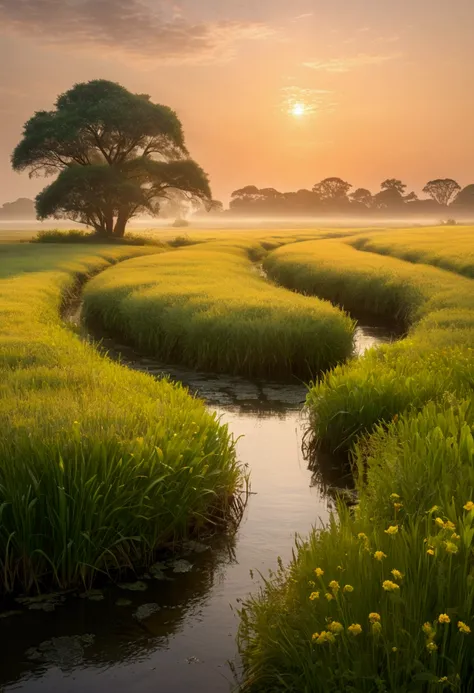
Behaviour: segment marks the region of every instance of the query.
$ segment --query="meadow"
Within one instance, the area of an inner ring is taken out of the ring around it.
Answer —
[[[64,324],[59,316],[64,299],[75,289],[78,277],[86,277],[122,260],[158,249],[121,247],[0,244],[0,371],[0,593],[90,586],[97,577],[115,576],[124,570],[150,565],[157,551],[230,516],[242,476],[235,457],[234,442],[225,426],[181,386],[129,371],[105,358]]]
[[[270,283],[262,276],[256,263],[272,243],[268,241],[262,245],[244,238],[235,240],[204,243],[169,254],[134,259],[108,270],[90,282],[85,290],[84,311],[87,321],[97,321],[108,330],[120,335],[145,353],[200,369],[250,376],[298,376],[308,379],[344,361],[353,353],[354,320],[327,301],[293,294]]]
[[[387,420],[408,409],[418,409],[431,400],[440,401],[451,394],[463,396],[471,392],[474,382],[473,336],[474,332],[474,297],[471,280],[430,266],[408,263],[398,259],[355,249],[359,240],[355,239],[310,241],[278,249],[267,257],[264,264],[269,276],[289,288],[328,299],[352,312],[368,313],[400,323],[407,329],[407,337],[398,343],[371,350],[361,358],[342,365],[325,374],[310,390],[307,401],[312,420],[313,445],[332,451],[348,450],[359,434],[370,430],[378,421]],[[374,243],[383,242],[384,234],[374,235]],[[458,254],[462,257],[462,246]]]
[[[397,344],[380,347],[330,372],[311,388],[308,398],[314,446],[350,450],[359,502],[351,509],[341,503],[329,526],[313,530],[308,539],[299,539],[292,564],[281,567],[264,581],[261,591],[248,599],[241,612],[240,643],[245,675],[242,691],[370,691],[471,691],[474,684],[474,585],[472,566],[474,527],[474,339],[474,306],[471,280],[421,263],[415,265],[372,252],[357,251],[358,239],[304,243],[277,250],[264,261],[269,274],[289,288],[330,298],[347,308],[358,305],[380,316],[395,317],[404,323],[409,335]],[[471,229],[465,229],[456,253],[460,267]],[[446,260],[453,264],[456,247],[448,234],[445,241]],[[371,237],[370,248],[388,247],[383,233]],[[405,230],[406,245],[420,246],[418,229],[411,234]]]
[[[243,664],[242,690],[251,693],[438,691],[470,691],[474,685],[474,576],[472,565],[474,526],[474,291],[468,268],[472,229],[443,229],[193,232],[186,247],[173,248],[166,238],[151,247],[57,244],[0,244],[1,385],[0,392],[0,547],[1,591],[40,589],[91,583],[97,576],[151,563],[158,547],[169,545],[231,513],[232,500],[242,478],[230,432],[181,386],[135,373],[107,360],[60,321],[61,304],[81,278],[89,277],[84,294],[85,317],[137,346],[141,351],[198,368],[263,377],[294,376],[308,380],[309,444],[317,456],[318,450],[347,453],[355,475],[357,505],[348,508],[341,499],[330,523],[297,540],[293,561],[262,580],[262,587],[242,605],[239,640]],[[353,357],[355,315],[370,315],[402,326],[406,337]]]
[[[438,227],[418,229],[402,229],[382,234],[360,235],[354,245],[359,249],[396,257],[414,263],[430,264],[474,279],[474,239],[471,227],[466,228],[455,226]]]

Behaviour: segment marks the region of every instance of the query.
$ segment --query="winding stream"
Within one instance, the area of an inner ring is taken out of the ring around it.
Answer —
[[[250,468],[252,492],[243,520],[235,537],[217,537],[204,544],[191,544],[178,562],[169,561],[155,579],[146,575],[141,584],[145,591],[131,591],[110,585],[88,599],[73,595],[20,609],[13,604],[12,611],[22,611],[0,619],[1,656],[0,691],[21,691],[27,693],[135,693],[228,692],[235,683],[232,664],[238,670],[235,636],[239,620],[235,612],[239,601],[258,586],[257,570],[265,573],[276,565],[277,558],[290,559],[296,533],[306,533],[312,525],[326,520],[333,503],[330,486],[344,486],[347,480],[339,478],[338,466],[324,464],[324,474],[312,478],[301,452],[304,417],[301,410],[306,391],[305,385],[251,381],[236,377],[198,373],[189,369],[171,367],[136,354],[132,349],[104,338],[102,344],[112,358],[120,358],[124,365],[157,376],[165,373],[182,382],[204,399],[228,424],[238,441],[238,456]],[[356,338],[358,354],[373,345],[393,340],[393,333],[384,327],[358,327]],[[80,304],[67,315],[70,322],[80,322]]]

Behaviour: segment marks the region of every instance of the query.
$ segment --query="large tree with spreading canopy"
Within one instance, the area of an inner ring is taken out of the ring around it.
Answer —
[[[64,218],[90,226],[100,235],[122,237],[129,219],[139,214],[159,214],[160,201],[179,190],[192,201],[198,199],[210,206],[212,198],[208,178],[200,166],[189,157],[180,120],[169,107],[152,103],[147,95],[133,94],[118,84],[104,80],[96,80],[76,85],[57,99],[54,110],[37,112],[24,126],[23,137],[12,154],[12,167],[18,171],[29,170],[29,176],[58,174],[54,182],[47,186],[36,198],[37,218]]]

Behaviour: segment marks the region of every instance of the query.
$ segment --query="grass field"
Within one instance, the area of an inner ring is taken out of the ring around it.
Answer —
[[[77,276],[96,272],[123,258],[152,251],[141,248],[11,245],[0,245],[0,373],[0,592],[37,590],[46,587],[63,588],[80,584],[89,586],[97,575],[150,563],[157,549],[184,536],[227,512],[240,477],[231,436],[223,425],[181,387],[126,370],[104,358],[61,323],[59,312],[63,298],[74,286]]]
[[[351,311],[362,311],[402,322],[408,330],[408,337],[400,342],[370,351],[362,358],[340,366],[329,372],[311,388],[307,403],[311,413],[315,444],[333,451],[349,448],[357,435],[372,428],[379,420],[388,420],[409,408],[418,409],[430,400],[439,401],[450,394],[461,395],[469,393],[474,385],[474,293],[472,280],[426,265],[416,265],[392,258],[352,248],[353,238],[345,241],[335,240],[311,241],[283,247],[270,254],[264,264],[270,276],[289,288],[330,299]]]
[[[312,532],[307,540],[299,540],[293,563],[269,576],[259,593],[248,599],[241,612],[240,644],[245,674],[242,690],[254,693],[311,691],[323,693],[393,691],[471,691],[474,685],[474,582],[471,575],[474,532],[474,301],[471,280],[420,263],[415,265],[385,256],[356,250],[357,238],[344,241],[306,243],[279,249],[264,261],[269,272],[284,285],[338,301],[346,307],[358,306],[386,317],[396,316],[409,329],[409,337],[397,344],[381,347],[328,373],[309,393],[308,400],[316,442],[321,446],[351,448],[357,477],[358,504],[352,511],[342,504],[329,526]],[[466,247],[465,234],[456,250],[448,235],[436,252],[461,261]],[[408,244],[419,244],[419,232],[405,232]],[[383,244],[386,235],[374,236],[373,245]]]
[[[354,245],[360,249],[400,258],[409,262],[428,264],[452,271],[470,278],[474,278],[474,231],[472,227],[443,226],[426,229],[410,229],[384,232],[383,234],[363,234],[358,237]]]
[[[145,352],[200,369],[254,376],[285,376],[294,375],[310,378],[346,359],[352,353],[354,325],[351,319],[329,303],[315,298],[303,297],[272,285],[260,276],[258,269],[252,261],[264,254],[266,247],[279,243],[273,238],[262,245],[234,237],[233,241],[201,244],[169,254],[131,260],[103,273],[89,283],[85,293],[85,314],[88,319],[97,319],[108,329],[123,336]]]
[[[77,276],[103,271],[87,284],[85,302],[87,314],[147,351],[197,366],[258,375],[328,371],[312,383],[307,400],[314,446],[349,451],[356,475],[358,505],[351,510],[342,503],[330,524],[299,540],[292,564],[279,567],[242,606],[239,643],[244,665],[242,690],[251,693],[341,693],[471,691],[474,686],[474,584],[472,566],[474,538],[474,291],[468,268],[472,228],[383,231],[273,231],[201,233],[199,243],[185,248],[36,245],[0,244],[0,367],[3,375],[0,387],[0,590],[35,589],[49,582],[59,587],[80,583],[90,584],[97,573],[149,562],[156,547],[174,540],[227,511],[240,474],[228,430],[180,387],[128,371],[104,358],[63,325],[59,317],[62,298],[73,289]],[[357,314],[369,313],[404,324],[408,336],[398,342],[373,349],[360,358],[350,358],[354,321],[327,300]],[[258,270],[261,262],[274,283],[267,281]]]

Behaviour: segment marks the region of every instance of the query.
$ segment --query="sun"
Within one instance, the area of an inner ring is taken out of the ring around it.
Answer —
[[[291,115],[295,116],[296,117],[300,117],[304,116],[306,112],[306,108],[304,103],[300,102],[295,102],[291,107],[290,111]]]

